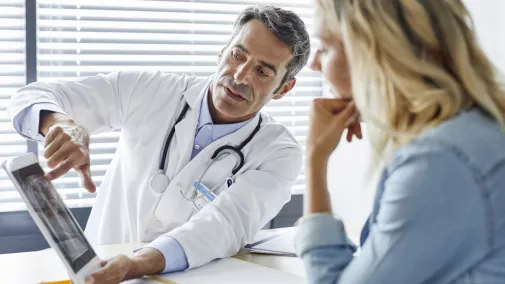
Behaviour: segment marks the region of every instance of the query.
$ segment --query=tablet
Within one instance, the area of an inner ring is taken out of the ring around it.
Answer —
[[[55,249],[60,258],[65,265],[72,281],[77,284],[85,283],[84,278],[100,268],[100,261],[98,257],[75,219],[50,181],[45,178],[45,174],[39,163],[37,157],[31,153],[26,155],[9,160],[3,163],[3,167],[19,192],[27,207],[28,211],[50,246]]]

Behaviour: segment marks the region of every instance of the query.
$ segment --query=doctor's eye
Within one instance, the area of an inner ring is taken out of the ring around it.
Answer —
[[[243,60],[243,56],[236,51],[232,51],[232,58],[236,60]]]
[[[258,73],[260,76],[261,77],[267,77],[270,75],[266,73],[262,68],[258,68]]]

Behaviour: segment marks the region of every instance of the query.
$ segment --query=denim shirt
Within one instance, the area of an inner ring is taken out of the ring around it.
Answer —
[[[307,276],[310,283],[372,284],[377,283],[399,284],[412,283],[505,283],[505,131],[481,111],[473,108],[436,127],[426,131],[412,142],[397,150],[385,167],[377,187],[373,211],[362,234],[362,246],[358,256],[353,256],[356,248],[347,238],[342,221],[329,214],[316,214],[305,217],[300,224],[295,242],[298,255],[302,258],[307,271]]]

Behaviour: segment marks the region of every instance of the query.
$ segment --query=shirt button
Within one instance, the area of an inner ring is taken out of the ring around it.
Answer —
[[[209,130],[211,130],[212,126],[210,125],[208,125],[205,127]]]
[[[193,147],[197,150],[200,149],[200,145],[196,145]]]
[[[31,137],[32,133],[31,129],[28,129],[28,133]]]

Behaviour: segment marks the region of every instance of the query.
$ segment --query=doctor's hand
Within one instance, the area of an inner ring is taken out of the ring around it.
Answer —
[[[91,178],[90,165],[89,142],[89,136],[85,129],[64,115],[55,113],[51,113],[51,117],[44,120],[41,119],[41,123],[49,123],[53,118],[53,123],[50,123],[51,126],[45,129],[41,128],[41,132],[45,135],[44,156],[47,160],[48,165],[52,170],[45,176],[50,180],[56,179],[65,174],[73,168],[81,177],[83,187],[88,191],[93,193],[97,190]]]
[[[165,266],[165,260],[163,254],[156,249],[148,248],[144,248],[140,250],[131,258],[124,255],[119,255],[109,260],[101,262],[102,268],[85,278],[86,284],[115,284],[127,280],[155,274],[162,272]]]
[[[102,261],[101,264],[102,268],[85,278],[85,284],[115,284],[128,279],[127,275],[133,265],[131,259],[124,255],[119,255],[107,261]]]
[[[312,101],[310,116],[309,132],[307,140],[307,155],[310,159],[315,158],[322,161],[326,161],[338,145],[343,134],[344,130],[348,129],[347,140],[351,143],[353,135],[360,139],[362,138],[361,128],[359,118],[359,114],[353,102],[348,100],[332,98],[318,98]]]

